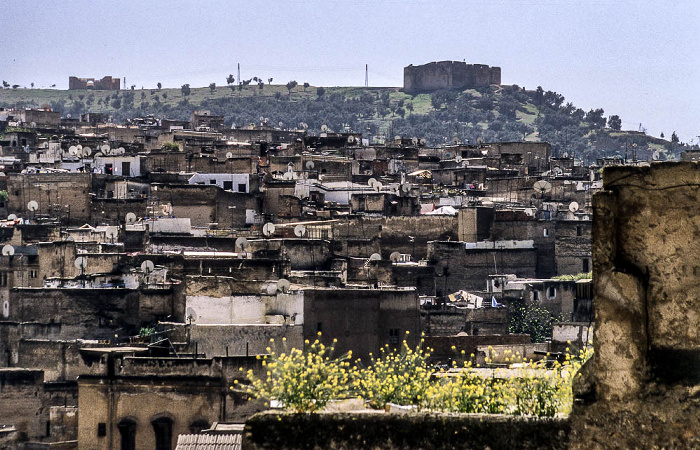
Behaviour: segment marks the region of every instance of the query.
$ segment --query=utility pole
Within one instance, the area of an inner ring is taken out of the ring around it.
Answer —
[[[368,87],[368,64],[366,64],[365,71],[365,87]]]

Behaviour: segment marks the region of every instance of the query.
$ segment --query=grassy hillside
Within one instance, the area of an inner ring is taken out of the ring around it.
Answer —
[[[318,132],[324,123],[333,131],[353,131],[388,138],[396,135],[426,138],[431,145],[455,142],[544,140],[552,143],[555,155],[574,154],[584,159],[635,151],[641,159],[655,151],[662,160],[678,153],[681,147],[677,144],[640,133],[614,130],[606,126],[606,117],[602,109],[585,112],[566,102],[562,95],[545,90],[527,91],[516,86],[500,86],[476,90],[452,91],[445,90],[428,94],[408,95],[395,88],[331,87],[324,88],[296,86],[290,92],[284,84],[248,85],[242,88],[223,86],[191,88],[188,96],[181,88],[143,89],[116,91],[71,91],[47,89],[0,89],[0,107],[48,107],[75,116],[85,112],[105,112],[117,122],[148,115],[186,120],[194,109],[207,109],[224,116],[226,124],[244,125],[260,122],[261,117],[271,125],[293,128],[306,123],[311,132]]]

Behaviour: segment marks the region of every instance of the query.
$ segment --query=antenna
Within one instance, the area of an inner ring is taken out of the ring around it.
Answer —
[[[29,211],[35,212],[38,208],[39,206],[37,202],[33,200],[32,200],[28,202],[27,207]]]
[[[369,186],[373,188],[374,186],[378,181],[374,178],[369,178],[368,183]]]
[[[125,219],[127,224],[132,224],[136,222],[136,217],[135,213],[131,212],[130,212],[126,214]]]
[[[76,156],[78,152],[78,148],[75,146],[70,146],[68,150],[69,154],[75,156]]]
[[[461,155],[457,155],[456,157],[455,155],[455,162],[458,164],[462,162],[463,160],[462,156]]]
[[[411,189],[411,184],[407,182],[401,184],[401,191],[405,193],[409,193]]]
[[[314,169],[315,165],[314,161],[307,161],[305,165],[308,171]]]
[[[2,255],[7,256],[13,256],[15,252],[15,250],[13,246],[8,244],[2,247]]]
[[[569,204],[568,208],[570,212],[575,213],[579,208],[579,204],[576,202],[574,201]]]
[[[540,180],[536,182],[535,182],[533,186],[533,189],[537,192],[541,194],[550,192],[552,188],[552,184],[545,180]]]
[[[267,237],[269,237],[273,235],[275,231],[275,225],[269,222],[264,225],[262,230],[263,234]]]
[[[348,135],[347,141],[350,145],[351,144],[355,143],[355,137],[352,135],[350,135],[349,137]]]
[[[399,262],[401,256],[399,252],[392,252],[390,255],[390,260],[395,263]]]
[[[324,132],[328,131],[328,126],[326,124],[322,124],[324,125],[321,125],[321,131]]]
[[[382,183],[377,181],[373,186],[373,189],[378,192],[382,189],[383,185]]]
[[[235,244],[235,248],[241,251],[246,251],[249,245],[248,240],[244,237],[240,237],[236,239]]]
[[[289,291],[290,283],[287,279],[279,279],[277,282],[277,291],[285,293]]]
[[[82,150],[82,154],[85,156],[90,156],[92,153],[92,149],[89,147],[84,147]]]
[[[231,152],[227,152],[226,154],[226,158],[229,159],[231,159],[233,157],[233,153]]]
[[[190,323],[194,322],[197,320],[198,316],[194,309],[191,307],[187,307],[186,312],[186,320]]]
[[[306,227],[302,224],[298,224],[300,225],[296,225],[294,229],[294,233],[296,237],[300,237],[304,236],[306,232]]]
[[[378,253],[374,253],[369,257],[369,261],[376,261],[381,260],[381,255]]]
[[[523,211],[529,216],[534,216],[535,213],[533,209],[532,208],[528,208]]]
[[[104,144],[100,147],[100,151],[104,154],[109,154],[110,150],[111,150],[109,145],[105,144]]]
[[[113,244],[114,240],[118,235],[118,228],[113,226],[108,226],[105,232],[105,236],[110,239]]]
[[[366,64],[365,71],[365,87],[368,87],[368,64]]]
[[[149,260],[144,260],[140,266],[142,271],[147,275],[153,272],[155,266],[154,265],[153,261]]]
[[[417,145],[419,142],[418,138],[414,137],[411,140],[411,141],[413,145]]]

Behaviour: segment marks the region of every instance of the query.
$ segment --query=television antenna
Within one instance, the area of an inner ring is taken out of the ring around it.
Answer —
[[[27,209],[30,211],[35,212],[38,208],[39,206],[37,201],[32,200],[30,201],[29,201],[27,205]]]
[[[306,233],[306,227],[302,224],[297,224],[294,229],[294,233],[296,237],[303,237]]]
[[[79,269],[83,287],[84,287],[85,283],[84,276],[87,265],[87,258],[85,257],[79,257],[75,259],[74,264],[75,268]]]
[[[575,213],[579,208],[579,204],[576,202],[574,201],[569,204],[568,208],[570,212]]]
[[[275,231],[275,226],[273,223],[269,222],[263,225],[262,231],[264,236],[269,237],[273,235]]]
[[[15,252],[15,250],[13,246],[8,244],[2,247],[2,255],[7,256],[13,256]]]
[[[463,161],[463,159],[461,155],[457,155],[456,157],[455,155],[455,161],[458,165],[459,164]]]
[[[141,264],[141,270],[147,275],[148,275],[153,272],[155,266],[152,260],[144,260]]]
[[[413,145],[417,145],[419,143],[419,139],[415,137],[414,136],[411,140],[411,141]]]
[[[537,192],[541,194],[548,193],[551,191],[552,187],[551,183],[545,180],[538,180],[540,181],[536,181],[533,185],[533,189]]]
[[[235,244],[235,248],[238,250],[242,251],[246,251],[249,246],[249,244],[248,240],[244,237],[240,237],[236,239]]]
[[[127,224],[131,224],[135,223],[137,218],[135,213],[131,212],[130,212],[126,214],[125,219]]]
[[[394,263],[400,262],[399,261],[401,256],[399,252],[392,252],[390,255],[390,260]]]
[[[411,189],[411,184],[407,182],[401,184],[401,191],[405,193],[409,193]]]
[[[114,243],[114,239],[118,236],[118,228],[113,226],[107,227],[107,228],[105,232],[105,236],[110,239],[112,243]]]
[[[279,279],[277,282],[276,290],[284,293],[288,292],[290,287],[290,282],[286,279]]]

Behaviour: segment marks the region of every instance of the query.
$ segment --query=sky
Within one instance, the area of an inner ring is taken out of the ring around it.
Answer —
[[[106,74],[126,79],[127,85],[177,87],[188,82],[192,86],[225,85],[228,73],[236,76],[239,63],[243,80],[255,76],[281,84],[291,80],[316,86],[363,86],[367,64],[370,86],[403,86],[403,66],[447,59],[502,67],[502,83],[555,91],[581,109],[604,108],[606,116],[617,113],[622,119],[623,129],[637,130],[642,126],[651,136],[676,131],[682,142],[700,142],[700,1],[694,0],[357,0],[177,1],[43,1],[4,2],[0,14],[0,79],[24,86],[67,88],[69,75],[100,78]]]

